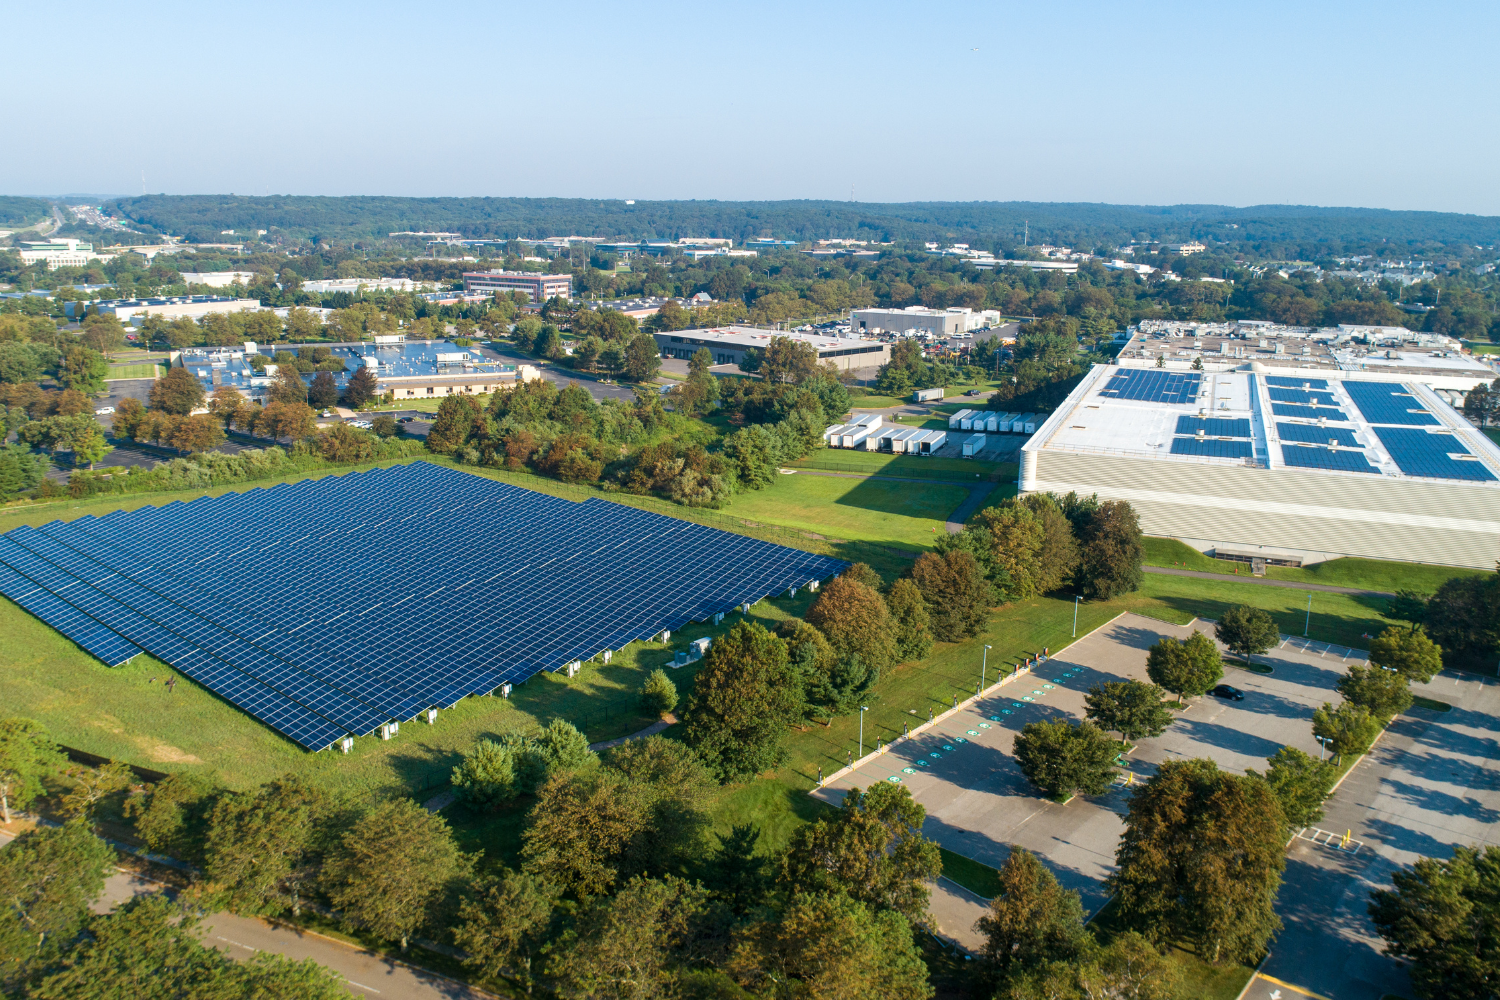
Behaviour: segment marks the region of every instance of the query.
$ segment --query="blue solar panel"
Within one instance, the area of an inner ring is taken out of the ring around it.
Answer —
[[[1479,481],[1489,481],[1497,479],[1477,458],[1453,458],[1449,455],[1472,455],[1468,448],[1452,433],[1434,433],[1419,429],[1376,426],[1374,430],[1402,472],[1412,476]]]
[[[1309,405],[1337,406],[1337,401],[1332,393],[1328,391],[1276,388],[1270,388],[1268,392],[1273,402],[1291,403]]]
[[[1294,377],[1276,376],[1266,376],[1266,381],[1269,386],[1292,388],[1329,389],[1328,381],[1317,379],[1306,379]]]
[[[145,649],[308,749],[322,749],[348,733],[359,734],[530,676],[837,573],[846,563],[594,498],[580,504],[425,463],[413,464],[15,530],[0,538],[0,590],[111,664]]]
[[[1235,437],[1250,438],[1252,434],[1249,420],[1241,418],[1204,418],[1191,415],[1180,415],[1177,421],[1176,430],[1177,435],[1193,435],[1201,431],[1207,435],[1217,437]]]
[[[1315,420],[1319,418],[1343,422],[1348,422],[1349,418],[1339,407],[1300,405],[1289,403],[1277,403],[1273,402],[1271,407],[1274,415],[1278,417],[1298,418]]]
[[[1362,451],[1354,450],[1336,450],[1324,447],[1288,444],[1282,446],[1281,450],[1284,463],[1289,466],[1307,468],[1370,473],[1379,473],[1379,469],[1369,463]]]
[[[1170,450],[1172,454],[1238,459],[1253,457],[1252,442],[1240,440],[1220,440],[1216,438],[1207,438],[1201,441],[1194,438],[1175,437],[1172,441]]]
[[[1100,394],[1115,399],[1173,403],[1190,403],[1196,401],[1202,377],[1196,373],[1179,373],[1162,370],[1131,370],[1122,371],[1111,378]]]
[[[1413,426],[1436,426],[1440,423],[1417,399],[1405,385],[1393,383],[1346,381],[1342,384],[1366,420],[1373,424],[1391,424]]]
[[[1347,428],[1325,427],[1309,424],[1299,424],[1280,422],[1276,424],[1278,435],[1283,441],[1309,443],[1328,446],[1331,440],[1340,446],[1355,448],[1360,447],[1353,431]]]

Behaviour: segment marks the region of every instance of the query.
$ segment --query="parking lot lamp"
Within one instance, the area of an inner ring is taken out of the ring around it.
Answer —
[[[1075,595],[1075,612],[1073,622],[1073,629],[1072,634],[1075,639],[1076,637],[1078,608],[1079,602],[1081,598],[1080,595]]]
[[[984,651],[982,662],[982,669],[981,688],[986,687],[987,673],[987,653],[993,647],[988,644],[984,646]]]
[[[860,706],[860,723],[859,734],[860,756],[863,757],[863,721],[864,715],[868,710],[868,706]]]

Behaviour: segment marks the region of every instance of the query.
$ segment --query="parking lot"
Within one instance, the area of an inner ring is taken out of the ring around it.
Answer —
[[[1265,770],[1267,757],[1286,744],[1316,755],[1320,750],[1311,733],[1311,714],[1323,701],[1338,701],[1333,687],[1351,659],[1364,660],[1363,652],[1319,647],[1305,649],[1289,644],[1257,660],[1272,666],[1272,674],[1255,673],[1226,664],[1226,682],[1246,692],[1242,702],[1207,697],[1192,699],[1163,736],[1142,741],[1122,763],[1122,783],[1100,797],[1077,796],[1065,805],[1038,797],[1011,756],[1013,736],[1030,722],[1053,718],[1083,719],[1085,694],[1094,684],[1122,679],[1145,679],[1146,650],[1163,636],[1186,638],[1196,628],[1212,635],[1209,623],[1177,626],[1136,615],[1124,615],[1079,640],[1031,673],[992,690],[964,710],[943,719],[932,729],[899,744],[814,793],[836,803],[848,788],[895,779],[906,785],[928,812],[924,832],[947,849],[993,866],[1002,864],[1014,844],[1042,856],[1064,886],[1080,891],[1087,911],[1098,909],[1107,898],[1102,882],[1112,869],[1129,797],[1124,775],[1147,778],[1162,760],[1207,757],[1228,771]]]

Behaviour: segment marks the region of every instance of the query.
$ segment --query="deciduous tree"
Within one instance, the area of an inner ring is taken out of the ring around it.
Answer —
[[[1160,735],[1174,721],[1171,712],[1163,703],[1164,690],[1156,685],[1133,680],[1121,682],[1108,682],[1092,687],[1086,696],[1086,716],[1103,729],[1118,731],[1126,742],[1135,742],[1141,739]]]
[[[1386,722],[1409,709],[1414,699],[1409,689],[1407,678],[1399,671],[1372,664],[1363,666],[1356,663],[1349,666],[1345,675],[1338,682],[1337,689],[1347,702],[1363,707],[1375,718]]]
[[[1042,795],[1055,799],[1065,798],[1077,791],[1092,795],[1102,794],[1111,784],[1115,761],[1122,747],[1091,722],[1071,723],[1063,718],[1030,723],[1014,739],[1013,754],[1021,770]]]
[[[951,642],[974,636],[985,623],[993,597],[991,588],[977,562],[969,553],[961,550],[952,550],[940,555],[926,552],[917,559],[910,570],[911,578],[920,590],[926,603],[934,638]]]
[[[12,717],[0,721],[0,814],[7,824],[12,821],[12,809],[25,809],[43,790],[42,777],[61,768],[64,759],[44,726],[29,719]]]
[[[115,861],[112,849],[92,833],[86,820],[74,819],[60,827],[41,827],[22,833],[0,853],[0,934],[0,987],[13,986],[28,972],[63,950],[87,921],[90,904],[99,896]]]
[[[205,393],[197,378],[186,368],[174,367],[152,385],[148,400],[150,408],[174,415],[186,416],[194,409],[203,405]]]
[[[533,874],[502,869],[500,874],[486,878],[475,891],[461,900],[454,929],[454,942],[468,954],[464,964],[487,979],[496,979],[504,973],[514,976],[529,995],[534,989],[533,964],[551,935],[559,894],[555,886]]]
[[[1330,750],[1340,758],[1347,755],[1356,756],[1363,753],[1371,746],[1381,729],[1380,723],[1366,707],[1345,701],[1335,709],[1328,702],[1315,710],[1313,718],[1313,734],[1324,741]]]
[[[210,895],[237,912],[251,914],[277,914],[289,909],[298,914],[318,866],[328,848],[334,807],[325,793],[290,774],[254,790],[220,797],[209,816],[204,865]]]
[[[1231,651],[1242,657],[1249,663],[1252,656],[1269,650],[1280,642],[1279,629],[1271,615],[1262,609],[1241,605],[1236,605],[1224,610],[1215,626],[1215,636]]]
[[[893,663],[896,653],[895,632],[888,608],[880,594],[869,585],[845,575],[834,579],[824,586],[806,615],[806,621],[822,633],[841,661],[857,654],[867,668],[878,672]]]
[[[932,649],[933,639],[930,624],[930,618],[922,591],[912,579],[902,578],[894,582],[885,596],[886,603],[893,623],[893,635],[895,646],[895,658],[897,662],[911,662],[925,658]]]
[[[1268,759],[1269,767],[1264,778],[1277,797],[1290,828],[1300,828],[1316,823],[1323,815],[1321,806],[1337,777],[1337,768],[1329,761],[1316,759],[1296,748],[1284,747]],[[1247,774],[1256,775],[1251,769]]]
[[[1442,649],[1430,640],[1419,625],[1406,629],[1385,629],[1370,643],[1369,662],[1373,665],[1394,670],[1409,682],[1428,683],[1442,668]]]
[[[1052,872],[1031,852],[1014,846],[998,874],[999,891],[974,927],[985,940],[980,956],[988,967],[986,979],[1002,984],[1025,971],[1039,968],[1050,962],[1075,962],[1089,955],[1095,944],[1084,924],[1084,912],[1078,891],[1062,889]]]
[[[1495,926],[1500,923],[1500,849],[1457,846],[1451,859],[1420,858],[1413,867],[1393,873],[1393,889],[1373,892],[1368,911],[1379,933],[1386,941],[1385,954],[1411,960],[1410,974],[1417,996],[1445,1000],[1487,1000],[1495,994],[1495,983],[1500,980],[1500,953],[1495,946]]]
[[[360,409],[378,395],[379,383],[375,371],[367,366],[358,366],[346,382],[343,393],[343,404],[352,409]]]
[[[706,655],[685,708],[684,740],[697,751],[707,765],[724,781],[745,779],[777,765],[785,755],[782,743],[787,728],[800,711],[803,699],[787,660],[786,644],[756,623],[743,622],[715,641]]]
[[[1137,514],[1127,501],[1105,501],[1098,505],[1079,539],[1079,563],[1075,575],[1085,599],[1108,600],[1120,594],[1138,590],[1143,574],[1141,568],[1144,557],[1144,544]]]
[[[1155,684],[1178,695],[1180,704],[1184,696],[1197,697],[1212,689],[1223,676],[1222,663],[1217,648],[1206,636],[1196,630],[1188,640],[1180,642],[1173,637],[1165,636],[1148,650],[1147,675]]]

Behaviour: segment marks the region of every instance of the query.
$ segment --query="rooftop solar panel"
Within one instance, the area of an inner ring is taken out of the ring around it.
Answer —
[[[1195,438],[1177,437],[1172,440],[1170,450],[1172,454],[1237,459],[1251,458],[1253,454],[1251,442],[1243,440],[1222,440],[1215,438],[1207,438],[1201,441]]]
[[[1437,426],[1441,423],[1419,401],[1407,386],[1397,383],[1344,381],[1343,386],[1363,416],[1372,424],[1389,424],[1413,426]]]
[[[1342,409],[1336,407],[1303,405],[1272,402],[1271,407],[1274,415],[1278,417],[1285,417],[1315,420],[1319,418],[1347,423],[1349,419]]]
[[[1193,435],[1201,431],[1209,436],[1250,438],[1252,436],[1250,420],[1242,418],[1205,418],[1192,415],[1179,415],[1175,429],[1178,435]]]
[[[1402,472],[1410,476],[1477,481],[1491,481],[1497,478],[1456,436],[1450,433],[1436,433],[1414,428],[1386,427],[1378,426],[1373,429]]]
[[[1315,405],[1336,406],[1338,401],[1330,391],[1277,388],[1272,387],[1268,391],[1271,399],[1275,402]]]
[[[1146,370],[1132,369],[1115,374],[1101,391],[1101,395],[1116,399],[1171,403],[1191,403],[1196,400],[1202,377],[1196,373],[1181,373],[1162,370]]]
[[[1339,446],[1355,448],[1360,447],[1353,431],[1349,428],[1329,427],[1310,424],[1302,424],[1278,422],[1276,426],[1279,437],[1284,441],[1327,445],[1333,441]]]
[[[1305,379],[1296,377],[1278,376],[1266,376],[1266,381],[1269,386],[1288,388],[1305,388],[1325,390],[1329,388],[1329,384],[1326,380],[1316,379]]]
[[[1283,460],[1286,465],[1295,467],[1370,473],[1379,473],[1379,469],[1369,463],[1362,451],[1352,450],[1339,450],[1315,446],[1288,444],[1281,447]]]
[[[146,649],[308,749],[322,749],[338,739],[531,676],[840,572],[847,563],[595,498],[581,504],[425,463],[399,466],[16,530],[0,539],[0,590],[110,663]]]

